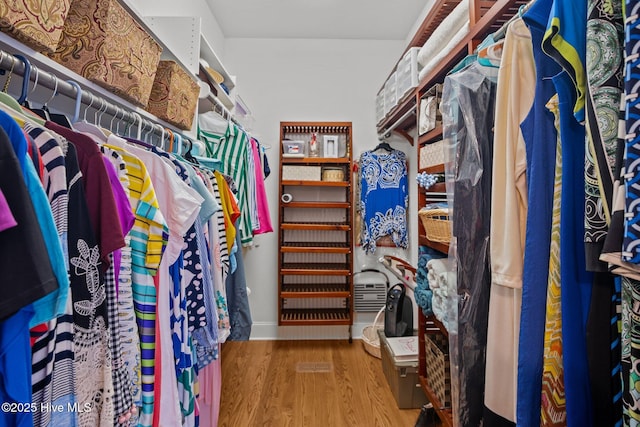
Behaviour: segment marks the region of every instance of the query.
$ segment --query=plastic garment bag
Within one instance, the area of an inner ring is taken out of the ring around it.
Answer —
[[[453,412],[454,425],[468,427],[481,426],[484,403],[485,358],[490,287],[489,247],[493,133],[497,68],[485,67],[477,63],[473,63],[460,71],[445,78],[441,107],[445,145],[445,169],[447,193],[451,194],[449,202],[452,213],[452,237],[449,256],[451,268],[456,273],[457,293],[457,304],[451,304],[458,311],[450,316],[457,316],[457,330],[449,331]]]

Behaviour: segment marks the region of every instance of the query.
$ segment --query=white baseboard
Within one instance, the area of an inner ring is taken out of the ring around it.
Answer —
[[[267,322],[253,322],[250,340],[309,340],[348,339],[349,335],[347,326],[325,326],[321,327],[315,326],[278,326],[277,323]],[[372,323],[354,323],[352,327],[352,337],[359,340],[362,336],[362,329]]]

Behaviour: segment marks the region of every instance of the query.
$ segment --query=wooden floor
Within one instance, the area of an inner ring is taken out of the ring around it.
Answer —
[[[399,410],[382,370],[381,361],[365,352],[362,343],[356,339],[351,345],[345,340],[330,341],[263,341],[225,342],[222,351],[222,394],[219,427],[238,427],[264,426],[273,427],[372,427],[414,427],[419,413],[418,409]]]

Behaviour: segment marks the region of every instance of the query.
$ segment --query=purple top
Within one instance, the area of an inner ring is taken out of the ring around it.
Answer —
[[[103,159],[112,188],[117,212],[123,235],[126,236],[133,226],[135,219],[130,203],[129,199],[119,179],[115,166],[107,158],[103,156]],[[118,291],[120,264],[121,266],[121,249],[117,249],[113,253],[114,271],[116,287],[116,292]]]
[[[17,223],[12,213],[4,195],[0,189],[0,232],[10,228],[15,227]]]

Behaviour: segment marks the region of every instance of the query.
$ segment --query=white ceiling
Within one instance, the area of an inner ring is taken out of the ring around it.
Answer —
[[[429,1],[425,0],[208,0],[208,3],[226,38],[288,38],[341,39],[405,40],[412,27]]]

